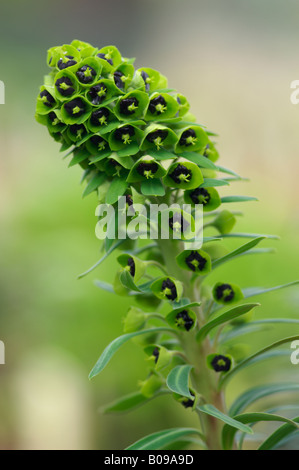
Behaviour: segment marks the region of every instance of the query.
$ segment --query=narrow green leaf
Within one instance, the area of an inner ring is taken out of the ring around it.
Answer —
[[[248,426],[228,416],[217,409],[217,408],[210,404],[207,404],[203,405],[197,406],[197,409],[202,412],[214,417],[219,420],[231,426],[236,429],[246,433],[253,434],[253,433],[252,429]]]
[[[213,261],[212,265],[213,269],[218,266],[246,252],[257,245],[263,240],[266,238],[264,237],[258,237],[260,238],[256,238],[253,240],[232,251],[226,255]]]
[[[107,192],[105,202],[108,204],[113,204],[117,202],[119,197],[123,195],[128,187],[128,183],[126,182],[126,178],[124,175],[123,177],[115,178],[112,181]]]
[[[238,421],[244,424],[252,424],[263,421],[267,421],[286,422],[295,429],[299,429],[297,423],[287,418],[277,415],[265,413],[245,413],[247,414],[242,414],[234,416],[234,420]],[[222,441],[224,450],[231,450],[233,446],[234,439],[237,429],[229,425],[225,425],[222,432]]]
[[[129,394],[120,398],[112,403],[109,404],[101,408],[101,412],[106,414],[111,413],[121,413],[128,412],[147,403],[155,398],[164,394],[171,393],[167,390],[163,390],[156,392],[153,396],[149,398],[144,396],[141,392],[138,391],[134,393]]]
[[[212,161],[208,159],[208,158],[196,153],[197,152],[184,152],[179,155],[198,165],[202,168],[217,170],[218,168]]]
[[[299,319],[290,319],[292,318],[286,319],[276,318],[274,319],[267,319],[254,321],[250,321],[250,323],[243,324],[237,327],[232,328],[232,329],[224,334],[221,338],[221,344],[236,338],[245,334],[248,334],[257,331],[261,331],[261,327],[264,325],[279,324],[299,324]]]
[[[274,432],[262,443],[258,449],[259,450],[272,450],[284,439],[295,431],[296,431],[296,429],[293,425],[289,424],[285,424],[282,426]],[[299,417],[298,417],[291,420],[297,423],[299,423]]]
[[[231,175],[236,177],[241,178],[237,173],[232,170],[226,168],[218,165],[218,166],[215,168],[219,171],[223,173]]]
[[[299,384],[295,383],[277,383],[273,384],[267,384],[260,386],[255,387],[245,392],[236,399],[230,408],[229,415],[234,416],[239,414],[244,411],[247,407],[251,405],[260,399],[264,398],[277,393],[293,392],[299,390]]]
[[[208,335],[210,331],[216,327],[228,322],[243,315],[247,313],[255,307],[260,306],[260,303],[252,303],[248,304],[244,304],[233,308],[227,311],[221,315],[205,324],[199,331],[196,336],[196,340],[199,341],[203,339]]]
[[[102,184],[103,184],[106,178],[106,175],[103,173],[99,173],[101,174],[97,174],[94,178],[92,178],[85,188],[82,195],[83,199],[85,197],[94,191]]]
[[[78,276],[78,280],[82,278],[91,272],[101,264],[113,251],[126,241],[127,240],[118,240],[101,258],[100,260],[96,262],[93,266],[86,271],[82,273]]]
[[[100,280],[96,280],[95,282],[94,280],[95,285],[101,289],[111,293],[115,293],[113,286],[110,284]]]
[[[225,196],[227,197],[222,197],[221,200],[222,203],[227,203],[242,202],[251,201],[255,201],[259,200],[255,197],[245,196]]]
[[[248,288],[243,290],[244,296],[245,298],[249,298],[254,296],[259,295],[273,291],[282,289],[293,286],[299,284],[299,280],[297,280],[289,283],[269,288],[255,287]]]
[[[151,179],[153,180],[142,181],[141,184],[141,191],[143,195],[148,196],[164,196],[165,194],[165,189],[160,179]]]
[[[264,234],[246,233],[230,233],[226,234],[221,234],[221,238],[256,238],[263,237],[269,239],[274,239],[279,240],[279,237],[275,235]],[[213,237],[216,238],[218,237]]]
[[[149,435],[139,440],[125,449],[126,450],[158,450],[172,443],[185,436],[194,434],[202,437],[201,433],[197,429],[189,428],[174,428],[157,432]]]
[[[135,332],[123,335],[113,340],[105,349],[97,362],[90,373],[89,377],[90,379],[96,376],[103,370],[120,347],[131,339],[137,336],[142,335],[156,333],[163,333],[165,332],[174,334],[175,333],[173,329],[165,327],[156,327],[158,328],[153,328]]]
[[[229,183],[227,180],[223,179],[205,178],[203,183],[199,186],[205,188],[222,186],[229,185]]]
[[[288,337],[273,343],[266,347],[258,351],[241,362],[239,363],[232,369],[228,372],[226,374],[222,379],[220,383],[221,386],[234,376],[235,374],[246,367],[250,364],[257,358],[268,352],[275,348],[287,343],[291,343],[292,341],[299,340],[299,335],[295,335],[297,336]]]
[[[189,387],[189,378],[190,372],[193,366],[187,365],[183,365],[181,366],[177,366],[171,370],[167,378],[166,383],[169,389],[178,394],[192,399],[193,398],[190,392]]]

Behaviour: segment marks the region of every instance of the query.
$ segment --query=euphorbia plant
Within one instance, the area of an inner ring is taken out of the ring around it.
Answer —
[[[276,421],[284,424],[260,445],[259,449],[272,449],[298,429],[299,418],[290,419],[268,412],[246,412],[247,408],[261,398],[282,391],[299,391],[299,384],[293,383],[260,385],[249,389],[235,400],[229,410],[226,405],[225,392],[230,379],[246,367],[273,356],[275,348],[299,339],[299,335],[282,339],[249,356],[243,351],[236,353],[229,340],[262,328],[263,321],[250,321],[251,312],[261,304],[248,301],[250,297],[296,284],[295,282],[272,288],[256,288],[242,289],[223,274],[217,283],[209,283],[209,275],[221,265],[243,255],[271,252],[270,248],[255,248],[264,240],[271,236],[233,232],[238,214],[227,209],[228,203],[250,201],[256,198],[240,196],[219,196],[219,188],[241,179],[236,173],[219,165],[214,134],[196,122],[185,96],[168,87],[166,77],[151,68],[133,68],[134,59],[123,58],[115,46],[97,48],[76,39],[71,44],[51,48],[48,53],[48,64],[51,68],[38,95],[36,114],[37,121],[47,126],[50,134],[72,158],[69,166],[78,164],[83,168],[84,196],[96,191],[99,203],[106,203],[116,209],[107,222],[103,257],[81,277],[99,265],[115,250],[123,252],[117,258],[119,266],[113,286],[98,280],[97,286],[120,295],[130,295],[134,303],[124,318],[124,334],[108,345],[90,373],[91,379],[99,374],[122,345],[131,339],[138,338],[148,364],[148,374],[140,383],[140,389],[105,408],[107,412],[127,411],[163,394],[168,394],[182,406],[199,414],[199,429],[180,427],[161,431],[143,438],[127,449],[160,449],[184,441],[205,449],[233,449],[252,433],[252,425],[260,421]],[[174,202],[179,206],[169,217],[169,237],[158,236],[148,241],[147,213],[140,215],[140,208],[163,203],[169,206]],[[185,214],[184,204],[192,205],[193,211],[199,206],[203,209],[204,231],[201,246],[194,247],[188,234],[194,223],[194,213]],[[128,222],[144,219],[145,225],[140,240],[113,232],[124,210],[128,216],[122,230],[127,228]],[[230,237],[248,240],[232,251],[221,250],[223,240]],[[299,324],[297,319],[274,318],[263,322]],[[121,196],[124,201],[123,209],[119,210],[118,201]]]

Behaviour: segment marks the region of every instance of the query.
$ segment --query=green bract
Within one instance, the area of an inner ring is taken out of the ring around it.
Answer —
[[[281,282],[275,287],[251,287],[242,289],[226,280],[218,283],[215,273],[238,257],[241,262],[249,255],[272,253],[272,248],[256,246],[274,236],[232,232],[240,213],[223,209],[223,204],[250,201],[255,197],[222,195],[222,187],[241,179],[234,171],[215,164],[219,157],[214,140],[215,134],[197,122],[186,97],[168,86],[166,76],[149,67],[134,68],[134,59],[125,58],[115,46],[96,47],[76,39],[72,43],[50,48],[46,59],[51,71],[45,76],[37,98],[36,120],[47,128],[51,137],[61,145],[60,150],[70,157],[69,166],[79,165],[84,171],[82,178],[84,184],[83,197],[93,193],[110,214],[104,216],[97,206],[97,230],[104,218],[103,247],[99,260],[79,277],[83,277],[105,262],[115,250],[119,266],[113,284],[97,279],[95,285],[112,295],[129,296],[133,303],[123,320],[124,334],[113,340],[104,350],[90,373],[90,379],[99,374],[126,342],[133,340],[136,346],[142,347],[147,355],[145,379],[139,383],[139,388],[106,408],[113,411],[128,411],[162,394],[166,394],[200,417],[200,430],[183,427],[159,431],[143,438],[126,448],[136,450],[178,448],[182,445],[217,450],[241,447],[248,434],[253,434],[252,425],[260,421],[279,421],[283,423],[269,438],[257,445],[261,449],[274,448],[291,437],[297,437],[299,418],[291,419],[269,413],[243,412],[258,400],[278,392],[298,391],[298,384],[271,384],[263,385],[263,376],[254,378],[261,384],[243,392],[227,411],[225,405],[225,386],[238,372],[263,360],[283,356],[284,351],[273,349],[285,346],[289,362],[290,349],[299,339],[299,335],[283,337],[272,344],[266,336],[266,346],[250,355],[246,335],[272,325],[298,326],[298,318],[284,318],[284,311],[274,318],[251,320],[252,312],[260,303],[248,303],[248,298],[295,285],[299,282]],[[203,210],[203,224],[198,228],[197,219],[200,204]],[[232,238],[233,247],[226,246],[226,238]],[[150,217],[157,208],[156,219]],[[262,435],[254,438],[261,441]]]

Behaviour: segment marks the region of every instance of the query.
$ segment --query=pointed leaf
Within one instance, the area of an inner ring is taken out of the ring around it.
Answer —
[[[201,436],[201,433],[197,429],[189,428],[174,428],[157,432],[149,435],[139,440],[125,449],[126,450],[158,450],[188,435],[192,435],[193,434]]]
[[[114,178],[112,181],[107,192],[106,197],[106,201],[104,201],[108,204],[113,204],[117,202],[119,197],[123,195],[128,187],[128,183],[126,181],[126,176],[122,176],[124,177]]]
[[[268,421],[285,422],[290,424],[294,429],[298,429],[297,423],[287,418],[277,415],[265,413],[248,413],[235,416],[234,419],[241,423],[248,424],[252,424],[263,421]],[[225,425],[222,432],[222,438],[223,446],[224,450],[231,450],[233,446],[234,439],[237,429],[236,429],[229,425]]]
[[[222,197],[221,200],[222,203],[229,203],[242,202],[251,201],[255,201],[259,200],[255,197],[245,196],[225,196],[227,197]]]
[[[151,179],[153,180],[142,181],[141,184],[141,191],[143,195],[148,196],[164,196],[165,194],[165,189],[160,179]]]
[[[231,426],[236,429],[246,433],[253,434],[253,433],[252,429],[248,426],[226,415],[217,409],[217,408],[210,404],[207,404],[203,405],[197,406],[197,409],[202,412],[214,417],[219,420]]]
[[[273,450],[279,443],[280,442],[296,430],[296,429],[293,425],[289,424],[285,424],[278,429],[273,433],[262,443],[258,449],[259,450]],[[297,423],[299,423],[299,417],[298,417],[291,420]]]
[[[171,392],[164,390],[162,390],[157,392],[150,398],[144,396],[141,392],[138,391],[134,393],[129,394],[120,398],[112,403],[109,404],[103,407],[101,410],[104,413],[124,413],[141,406],[147,403],[153,399],[161,395],[166,394]]]
[[[204,339],[209,333],[213,329],[218,326],[228,322],[243,315],[247,313],[255,307],[260,306],[260,303],[254,303],[250,304],[244,304],[233,308],[229,310],[213,320],[210,321],[203,326],[198,332],[196,337],[197,341]]]
[[[177,366],[173,369],[172,369],[167,378],[166,383],[169,389],[178,394],[187,397],[191,399],[193,398],[190,392],[189,387],[189,378],[190,372],[193,366],[187,365],[183,365],[181,366]]]
[[[263,240],[266,238],[264,237],[259,237],[247,243],[236,249],[224,256],[215,260],[212,265],[213,267],[214,268],[224,263],[229,260],[246,252],[257,245]]]
[[[78,280],[82,278],[92,271],[102,263],[113,251],[126,241],[125,239],[122,240],[118,240],[103,256],[100,260],[96,262],[93,266],[86,271],[82,273],[78,276]]]
[[[147,334],[168,332],[173,334],[175,330],[165,327],[156,327],[158,328],[153,328],[135,332],[123,335],[113,340],[105,349],[99,359],[90,373],[89,378],[91,379],[97,375],[103,370],[120,347],[134,337]]]
[[[101,174],[98,174],[91,180],[90,181],[83,192],[82,196],[83,198],[85,197],[94,191],[102,184],[103,184],[106,178],[106,175],[103,173],[99,173]]]
[[[246,298],[250,298],[250,297],[266,293],[273,291],[282,289],[293,286],[299,284],[299,280],[297,280],[289,283],[269,288],[254,287],[248,288],[243,290],[244,296]]]

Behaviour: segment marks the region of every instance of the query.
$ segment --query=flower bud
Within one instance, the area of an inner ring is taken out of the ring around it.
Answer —
[[[163,383],[163,381],[161,377],[155,374],[153,374],[149,376],[149,378],[144,381],[140,381],[139,383],[140,387],[140,391],[142,395],[148,398],[150,398],[162,387]]]
[[[146,321],[146,317],[144,312],[140,309],[135,307],[131,307],[128,311],[127,315],[124,319],[124,333],[129,333],[141,330],[145,325]]]
[[[235,217],[231,212],[227,210],[224,210],[220,212],[220,213],[211,223],[210,225],[214,226],[218,230],[220,234],[226,234],[230,232],[233,228],[236,222],[236,218]]]

